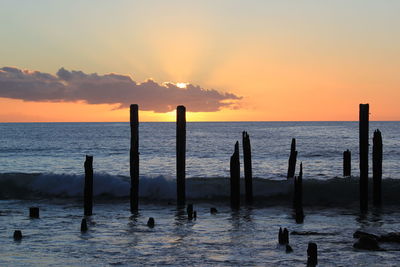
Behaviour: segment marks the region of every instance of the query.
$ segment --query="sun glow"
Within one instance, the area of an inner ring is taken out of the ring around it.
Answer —
[[[176,86],[179,88],[185,89],[187,87],[187,83],[179,82],[180,83],[176,83]]]

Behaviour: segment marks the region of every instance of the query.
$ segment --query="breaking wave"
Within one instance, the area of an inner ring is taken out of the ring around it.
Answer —
[[[83,175],[24,173],[2,173],[0,177],[0,199],[75,198],[82,198],[84,179]],[[304,205],[343,206],[358,203],[359,186],[357,177],[347,178],[336,178],[326,180],[308,179],[303,179],[303,199]],[[187,198],[192,200],[227,201],[230,194],[230,184],[228,178],[218,177],[214,178],[187,178],[186,183],[186,192]],[[256,203],[271,204],[291,204],[293,191],[293,180],[275,180],[256,178],[253,181],[253,190]],[[130,177],[110,175],[105,173],[94,173],[94,197],[108,199],[125,198],[129,197],[130,185]],[[158,201],[163,200],[174,201],[176,194],[176,180],[170,177],[158,176],[156,177],[141,177],[139,184],[139,194],[142,199]],[[383,202],[387,204],[398,204],[400,200],[400,179],[384,179],[382,183]],[[241,179],[241,192],[244,193],[244,180]]]

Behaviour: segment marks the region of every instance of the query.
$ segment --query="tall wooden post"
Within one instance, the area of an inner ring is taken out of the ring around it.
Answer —
[[[131,213],[137,212],[139,207],[139,130],[138,132],[139,127],[138,106],[137,104],[132,104],[130,107],[130,125],[131,133],[130,156],[130,175],[131,179],[130,198],[130,207]]]
[[[373,141],[373,201],[374,205],[381,205],[381,198],[382,200],[381,194],[382,172],[382,162],[383,150],[382,137],[381,133],[378,129],[374,132]]]
[[[291,150],[290,154],[289,161],[288,171],[287,178],[293,178],[295,175],[296,162],[297,158],[296,144],[296,140],[297,139],[293,138],[291,144]]]
[[[251,205],[253,202],[253,195],[252,174],[252,167],[251,152],[251,148],[250,139],[248,134],[245,130],[242,134],[243,154],[244,165],[245,185],[246,199],[246,203]]]
[[[240,207],[240,171],[239,150],[239,144],[240,143],[236,142],[234,152],[230,159],[230,186],[231,190],[230,195],[231,208],[234,209],[239,209]]]
[[[300,165],[300,169],[299,176],[294,177],[294,197],[293,204],[295,213],[295,217],[296,223],[303,223],[304,219],[303,202],[303,188],[302,183],[303,171],[302,162]]]
[[[86,159],[84,165],[85,172],[84,191],[84,215],[87,216],[91,216],[92,214],[93,200],[93,156],[90,156],[86,155]]]
[[[312,242],[311,241],[308,245],[307,254],[307,266],[316,266],[318,263],[318,253],[317,244]]]
[[[186,145],[186,108],[183,106],[178,106],[177,108],[176,141],[176,155],[177,159],[176,163],[177,171],[177,202],[178,206],[184,206],[186,197],[185,192],[185,167]]]
[[[369,104],[360,104],[359,109],[359,142],[360,164],[360,208],[361,212],[366,212],[368,209],[368,150],[369,142],[368,143],[369,136]]]
[[[347,150],[343,152],[343,175],[344,177],[351,176],[351,151],[349,150]]]

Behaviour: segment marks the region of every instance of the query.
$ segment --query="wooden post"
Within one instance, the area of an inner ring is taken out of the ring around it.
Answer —
[[[293,178],[295,175],[296,162],[297,158],[296,144],[296,140],[297,139],[293,138],[291,144],[291,150],[289,158],[289,162],[287,178]]]
[[[186,108],[183,106],[178,106],[177,108],[176,141],[176,155],[177,159],[176,163],[177,169],[177,202],[178,206],[184,206],[186,197],[185,192],[185,167],[186,145]]]
[[[137,212],[139,207],[139,133],[138,128],[139,130],[138,106],[137,104],[132,104],[130,107],[130,125],[131,133],[130,156],[130,175],[131,179],[130,198],[130,207],[131,213]]]
[[[359,142],[360,164],[360,208],[361,212],[366,212],[368,209],[368,151],[369,141],[368,143],[369,135],[369,104],[360,104],[359,109]]]
[[[30,207],[29,210],[29,217],[32,218],[37,218],[35,219],[39,218],[39,207]]]
[[[318,259],[317,244],[312,242],[311,241],[308,245],[307,254],[307,266],[316,266],[318,263]]]
[[[343,152],[343,176],[346,177],[351,176],[351,151],[349,150],[347,150]]]
[[[246,199],[246,203],[251,205],[253,202],[253,195],[252,174],[252,167],[251,152],[251,148],[250,139],[248,133],[244,130],[242,134],[243,154],[244,165],[245,185]]]
[[[84,215],[87,216],[91,216],[92,214],[93,198],[93,156],[90,156],[86,155],[86,159],[84,164],[85,172],[84,193]]]
[[[83,218],[81,221],[81,232],[86,232],[88,229],[87,221],[86,218]]]
[[[230,195],[231,208],[234,209],[239,209],[240,205],[240,171],[239,150],[239,144],[240,143],[236,142],[234,152],[230,159],[230,186],[231,190]]]
[[[302,202],[303,197],[302,178],[303,173],[302,166],[302,162],[300,165],[300,169],[299,176],[294,177],[294,199],[293,203],[295,214],[296,223],[303,223],[304,219],[303,203]]]
[[[381,133],[378,129],[374,132],[373,141],[373,203],[378,206],[381,205],[381,193],[382,173],[382,158],[383,150],[382,137]]]

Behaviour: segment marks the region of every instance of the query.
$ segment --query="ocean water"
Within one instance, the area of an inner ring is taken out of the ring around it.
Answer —
[[[131,266],[178,266],[183,265],[206,266],[306,266],[308,241],[318,243],[319,266],[398,266],[399,243],[380,243],[384,251],[362,251],[353,248],[353,231],[360,230],[379,234],[400,231],[400,165],[400,122],[370,122],[371,150],[373,130],[378,128],[382,131],[384,148],[383,163],[383,208],[373,208],[365,215],[358,213],[358,122],[221,122],[217,123],[187,123],[187,200],[193,203],[198,214],[197,220],[189,220],[183,210],[178,210],[175,205],[175,123],[140,123],[140,212],[134,216],[129,213],[129,123],[0,123],[0,266],[108,266],[112,265]],[[229,208],[229,161],[235,141],[241,142],[241,133],[244,129],[250,135],[252,147],[255,202],[254,206],[244,206],[237,212]],[[304,162],[304,211],[306,216],[303,224],[296,224],[291,209],[293,184],[286,177],[291,138],[297,138],[298,162]],[[94,215],[90,217],[88,233],[80,233],[82,214],[83,164],[86,153],[94,156]],[[290,243],[295,252],[287,254],[277,241],[278,227],[287,227],[290,231],[312,231],[315,235],[290,235]],[[342,178],[342,152],[348,148],[352,151],[352,178]],[[40,206],[41,219],[28,219],[29,206]],[[24,237],[21,241],[14,241],[12,236],[15,229],[21,229]],[[153,229],[145,226],[149,217],[155,217],[156,225]],[[216,215],[209,214],[210,207],[216,207],[219,211]]]

